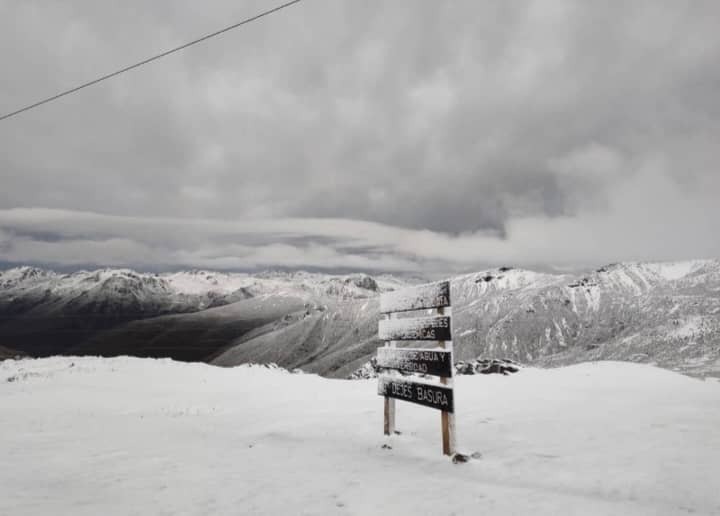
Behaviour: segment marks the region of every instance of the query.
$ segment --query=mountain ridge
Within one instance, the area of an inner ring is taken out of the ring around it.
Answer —
[[[159,356],[231,366],[247,362],[274,362],[289,369],[299,368],[330,376],[348,376],[372,356],[377,345],[378,294],[408,285],[408,280],[387,275],[373,277],[363,273],[339,275],[305,272],[230,273],[200,270],[165,273],[140,273],[127,269],[102,269],[63,274],[34,267],[18,267],[0,272],[0,345],[31,355],[76,354]],[[538,272],[504,266],[450,278],[456,361],[478,358],[511,358],[525,363],[549,366],[604,359],[646,362],[692,374],[720,374],[720,260],[711,259],[676,262],[626,262],[607,265],[582,274]]]

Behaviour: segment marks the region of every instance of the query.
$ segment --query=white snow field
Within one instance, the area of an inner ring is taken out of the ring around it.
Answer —
[[[536,515],[579,514],[635,515],[720,514],[720,383],[715,380],[702,381],[646,365],[612,362],[587,363],[560,369],[523,369],[515,375],[462,376],[456,379],[457,429],[461,452],[481,452],[482,458],[455,465],[440,453],[440,416],[435,410],[398,402],[397,426],[404,434],[391,438],[391,449],[382,449],[382,399],[376,395],[376,380],[346,381],[247,366],[225,369],[206,365],[124,357],[110,359],[66,357],[0,362],[0,515],[339,514],[397,515],[502,514]]]

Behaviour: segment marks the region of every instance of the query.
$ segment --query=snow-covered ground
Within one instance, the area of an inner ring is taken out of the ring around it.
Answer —
[[[525,369],[514,375],[463,376],[456,379],[458,441],[462,452],[481,452],[482,458],[455,465],[440,454],[439,414],[434,410],[398,402],[398,427],[404,434],[391,438],[391,449],[382,448],[382,403],[373,380],[345,381],[245,366],[225,370],[206,365],[124,357],[112,359],[74,357],[0,362],[0,515],[248,514],[533,514],[596,514],[631,515],[720,514],[720,383],[714,380],[701,381],[650,366],[615,362],[588,363],[554,370]]]

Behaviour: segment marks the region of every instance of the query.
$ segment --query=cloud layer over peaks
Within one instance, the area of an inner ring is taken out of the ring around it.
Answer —
[[[241,268],[285,267],[384,270],[463,270],[493,264],[595,265],[608,261],[720,256],[716,225],[720,192],[720,102],[720,5],[715,2],[640,1],[622,5],[557,1],[477,2],[396,1],[330,2],[307,1],[146,67],[0,123],[0,261],[59,264]],[[3,113],[272,7],[267,1],[171,2],[167,0],[102,4],[88,0],[65,2],[8,0],[0,4],[0,59],[4,64],[0,109]]]

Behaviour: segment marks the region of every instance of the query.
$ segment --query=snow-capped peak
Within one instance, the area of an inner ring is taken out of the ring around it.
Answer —
[[[640,264],[646,269],[652,271],[659,276],[668,281],[672,281],[681,279],[706,268],[709,266],[718,266],[717,260],[688,260],[690,261],[668,262],[662,262],[648,263]]]
[[[56,276],[53,272],[47,271],[36,267],[26,266],[22,266],[2,271],[0,271],[0,287],[6,288],[25,283],[32,283]]]

